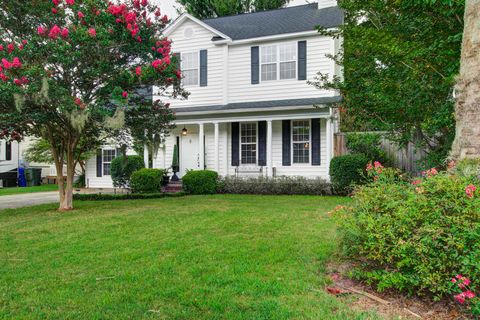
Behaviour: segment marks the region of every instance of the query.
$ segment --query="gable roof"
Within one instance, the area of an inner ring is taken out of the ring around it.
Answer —
[[[203,23],[207,25],[234,40],[241,40],[283,34],[312,31],[318,26],[326,28],[337,27],[343,23],[343,11],[338,7],[331,7],[318,9],[318,3],[304,5],[284,8],[236,15],[202,20]],[[221,40],[221,37],[215,37],[214,40]]]

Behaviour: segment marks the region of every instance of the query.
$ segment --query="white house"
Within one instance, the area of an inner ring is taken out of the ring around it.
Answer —
[[[328,178],[329,164],[333,154],[333,136],[336,129],[331,104],[340,100],[338,92],[318,90],[308,83],[319,72],[341,75],[341,69],[327,56],[337,53],[340,47],[340,40],[319,35],[314,27],[336,28],[343,23],[343,14],[334,0],[323,0],[318,3],[267,11],[210,19],[201,21],[188,14],[183,14],[167,28],[166,34],[172,41],[173,52],[180,53],[184,87],[191,93],[188,99],[168,101],[176,113],[176,129],[171,132],[164,145],[155,156],[153,166],[157,168],[170,168],[172,160],[174,145],[179,144],[180,177],[188,170],[205,168],[217,171],[222,176],[230,175],[299,176]],[[109,165],[116,153],[116,147],[105,146],[98,155],[87,162],[87,183],[89,187],[112,187],[112,182],[109,173]]]

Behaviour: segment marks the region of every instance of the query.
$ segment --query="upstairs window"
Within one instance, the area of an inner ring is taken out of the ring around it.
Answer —
[[[297,43],[289,43],[274,45],[263,46],[260,48],[261,54],[260,53],[261,73],[261,81],[267,81],[291,79],[295,79],[297,75]]]
[[[183,76],[183,86],[199,86],[199,52],[192,52],[190,53],[181,53],[181,68]]]

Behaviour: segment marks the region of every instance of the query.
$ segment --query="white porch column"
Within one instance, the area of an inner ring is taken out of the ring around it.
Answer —
[[[333,156],[333,135],[332,120],[333,119],[329,118],[326,121],[326,136],[327,146],[326,144],[327,150],[327,162],[326,160],[327,168],[327,172],[329,172],[330,164],[330,162]]]
[[[204,146],[204,125],[205,124],[201,123],[199,125],[199,168],[200,170],[204,170],[205,166],[205,161],[204,157],[205,153]]]
[[[218,174],[219,172],[219,124],[220,123],[216,122],[214,124],[214,169]]]
[[[268,178],[273,176],[273,172],[272,151],[273,151],[272,144],[272,120],[267,120],[267,141],[266,146],[267,164],[266,162],[267,168],[267,174]]]

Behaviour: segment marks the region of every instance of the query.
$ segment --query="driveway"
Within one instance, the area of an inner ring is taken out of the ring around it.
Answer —
[[[0,210],[4,209],[25,207],[26,206],[31,206],[50,203],[54,203],[59,201],[59,195],[57,191],[52,192],[48,192],[28,193],[13,195],[0,196]]]

